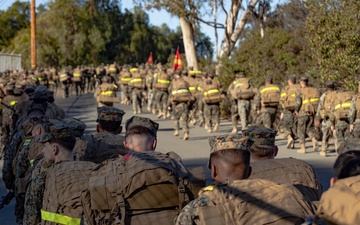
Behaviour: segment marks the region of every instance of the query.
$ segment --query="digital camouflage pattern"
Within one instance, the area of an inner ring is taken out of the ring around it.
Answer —
[[[211,153],[215,153],[213,152],[229,149],[234,149],[241,150],[250,151],[250,147],[249,138],[244,136],[240,134],[231,134],[229,135],[214,136],[208,138],[210,147],[211,147],[210,152]]]
[[[273,148],[275,145],[275,139],[277,132],[277,130],[269,128],[263,127],[257,127],[255,126],[243,131],[243,136],[248,136],[249,140],[253,143],[251,148],[269,148],[269,147]]]
[[[41,85],[37,86],[34,92],[30,94],[29,93],[30,100],[47,100],[48,98],[48,89],[44,86]]]
[[[155,136],[155,138],[159,127],[159,124],[155,122],[150,119],[145,117],[134,116],[132,117],[126,121],[126,126],[125,124],[126,131],[127,131],[133,127],[136,126],[143,126],[150,130]]]
[[[349,137],[339,146],[338,150],[338,154],[340,155],[348,151],[350,151],[355,150],[360,151],[360,138],[356,137]]]
[[[201,196],[196,199],[192,201],[184,207],[179,215],[176,219],[175,221],[175,225],[188,225],[197,224],[193,221],[197,221],[195,220],[198,219],[197,213],[196,213],[198,209],[199,208],[208,206],[211,200],[210,199],[208,196]]]
[[[116,107],[105,106],[101,106],[103,107],[98,107],[97,110],[98,116],[97,120],[112,121],[122,121],[123,115],[125,115],[125,113],[123,110],[115,108]]]

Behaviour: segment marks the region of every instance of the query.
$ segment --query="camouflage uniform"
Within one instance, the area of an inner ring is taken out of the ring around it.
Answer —
[[[353,126],[353,129],[351,134],[352,136],[357,138],[360,137],[360,118],[358,115],[359,110],[356,105],[359,104],[360,100],[360,93],[357,93],[352,99],[348,117],[350,126]],[[360,85],[359,86],[360,88]]]
[[[130,70],[132,73],[132,77],[129,84],[132,89],[132,106],[134,113],[134,114],[138,114],[142,113],[142,104],[143,92],[146,85],[145,82],[145,80],[140,74],[137,70],[137,69],[134,68]]]
[[[202,102],[204,108],[203,110],[205,121],[205,127],[207,130],[207,132],[214,132],[218,131],[220,123],[220,101],[215,103],[206,103],[203,101]],[[204,98],[205,93],[209,91],[208,88],[212,85],[216,86],[215,90],[216,89],[219,93],[220,91],[220,85],[217,81],[212,79],[208,79],[204,85],[203,88],[201,97],[202,101]]]
[[[123,143],[126,139],[124,137],[118,134],[115,134],[109,131],[105,131],[101,133],[84,135],[84,139],[86,142],[86,146],[83,156],[79,156],[79,160],[86,161],[90,161],[96,163],[100,163],[104,161],[114,155],[125,155],[127,152]],[[125,112],[116,108],[105,106],[97,108],[98,116],[97,120],[100,120],[108,122],[121,122]]]

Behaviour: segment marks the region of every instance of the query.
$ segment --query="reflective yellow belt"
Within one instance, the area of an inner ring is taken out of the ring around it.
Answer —
[[[105,91],[100,93],[102,95],[111,95],[115,92],[111,91]]]
[[[81,77],[83,75],[76,73],[74,73],[74,77]]]
[[[55,213],[49,212],[42,210],[41,211],[41,216],[42,220],[48,221],[50,222],[62,224],[67,225],[80,225],[81,219],[79,218],[74,218],[67,216]]]
[[[131,79],[130,83],[142,82],[142,79],[140,78],[134,78],[136,79]]]
[[[262,93],[269,91],[280,91],[280,88],[278,87],[266,87],[264,88],[259,92]]]
[[[285,93],[281,93],[280,97],[281,96],[282,97],[286,97],[288,95]]]
[[[196,88],[200,91],[204,90],[200,87]]]
[[[210,90],[206,92],[204,92],[204,96],[208,95],[209,94],[217,93],[220,91],[217,89],[212,89],[214,90]]]
[[[172,91],[172,95],[183,93],[187,93],[190,91],[187,89],[179,89],[181,90]]]
[[[116,71],[116,68],[109,68],[110,71]]]
[[[139,69],[135,68],[132,68],[131,67],[130,72],[135,72]]]
[[[122,81],[129,82],[131,79],[132,78],[121,78]]]
[[[66,77],[68,75],[66,74],[61,74],[60,77]]]
[[[238,83],[234,86],[236,87],[240,87],[243,86],[243,83]]]
[[[34,162],[34,159],[30,160],[29,161],[30,165],[33,166]]]
[[[310,100],[306,100],[302,101],[302,104],[306,104],[314,102],[319,101],[319,98],[310,98]]]
[[[170,84],[170,80],[166,80],[160,79],[159,78],[158,83],[166,84]]]
[[[17,101],[11,101],[10,104],[10,106],[14,106],[19,102]]]
[[[189,71],[190,75],[195,74],[201,74],[203,72],[199,71],[190,71],[190,73]]]
[[[340,108],[350,108],[351,104],[351,102],[344,102],[346,103],[339,104],[335,106],[335,110],[339,109]]]
[[[36,78],[40,81],[43,81],[45,79],[41,77]]]
[[[49,84],[54,85],[56,83],[53,81],[49,81]]]
[[[214,185],[210,185],[206,187],[202,190],[207,191],[212,191],[214,189]]]
[[[194,87],[189,87],[190,92],[191,91],[195,91],[197,89]]]
[[[23,146],[26,146],[30,144],[31,140],[32,139],[26,139],[23,144]]]

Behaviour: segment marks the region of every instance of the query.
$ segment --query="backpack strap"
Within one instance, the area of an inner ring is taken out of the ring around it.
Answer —
[[[179,208],[180,210],[190,202],[190,198],[188,192],[190,190],[186,190],[186,186],[187,188],[189,184],[189,180],[186,178],[184,178],[180,177],[179,180],[178,190],[180,203]]]
[[[115,224],[121,223],[119,224],[124,225],[125,225],[126,214],[126,210],[125,206],[126,206],[125,202],[124,197],[123,195],[118,195],[117,197],[117,201],[115,205],[114,206],[111,211],[108,225],[112,225],[113,223],[114,216],[119,215],[119,211],[120,213],[121,218],[119,221],[118,217],[119,218],[118,216],[115,222]]]

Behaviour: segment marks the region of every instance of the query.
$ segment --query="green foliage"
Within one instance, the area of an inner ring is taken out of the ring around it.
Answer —
[[[360,18],[360,1],[356,0],[311,0],[307,2],[310,13],[307,19],[307,37],[310,43],[314,59],[318,65],[321,76],[321,81],[334,80],[340,88],[355,90],[357,87],[358,75],[360,71]]]

